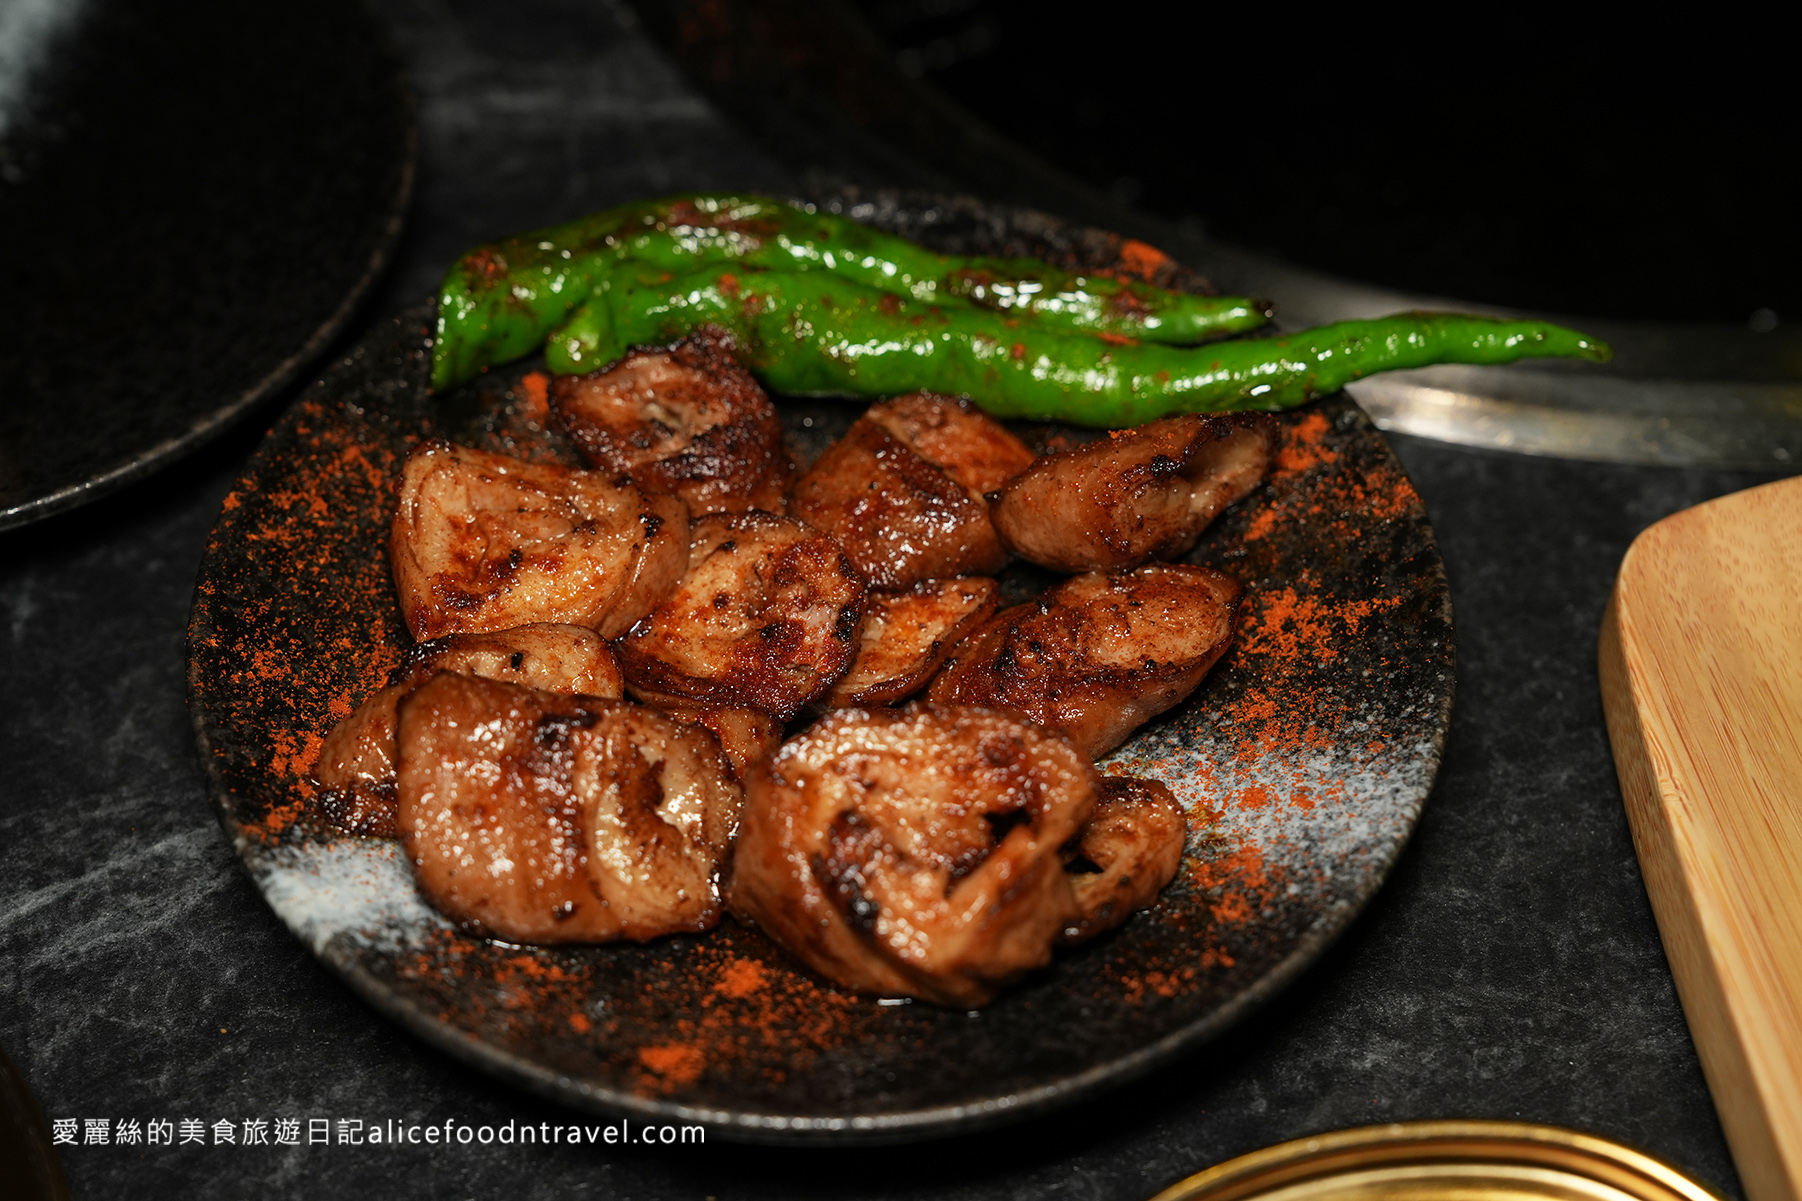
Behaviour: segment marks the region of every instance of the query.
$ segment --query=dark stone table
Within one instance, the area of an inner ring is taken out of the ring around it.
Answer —
[[[1580,1127],[1651,1150],[1731,1195],[1738,1189],[1642,888],[1604,732],[1594,666],[1596,630],[1617,565],[1632,536],[1658,518],[1761,477],[1544,461],[1396,439],[1440,535],[1456,604],[1459,692],[1443,774],[1393,878],[1344,940],[1267,1010],[1220,1041],[1128,1087],[1052,1117],[976,1137],[901,1148],[786,1151],[724,1144],[663,1148],[274,1146],[64,1146],[60,1152],[77,1197],[432,1196],[1139,1198],[1222,1158],[1301,1135],[1378,1121],[1450,1117],[1525,1119]],[[198,457],[94,506],[0,536],[6,782],[0,788],[0,1037],[53,1118],[248,1120],[309,1117],[538,1124],[568,1112],[481,1075],[405,1034],[343,987],[278,923],[237,865],[202,786],[184,702],[184,631],[200,548],[235,475],[275,408]],[[554,0],[512,5],[382,0],[420,91],[424,170],[412,227],[384,291],[357,330],[428,291],[449,260],[469,243],[647,194],[703,187],[785,188],[795,182],[700,98],[618,10]]]

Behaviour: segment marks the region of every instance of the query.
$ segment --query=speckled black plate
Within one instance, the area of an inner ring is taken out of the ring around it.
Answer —
[[[1272,480],[1220,522],[1195,555],[1250,586],[1235,648],[1188,703],[1145,729],[1103,765],[1165,779],[1189,811],[1191,834],[1182,871],[1156,907],[1035,975],[976,1014],[862,998],[818,981],[758,933],[728,920],[712,934],[634,945],[539,950],[465,937],[420,901],[398,844],[340,835],[313,816],[305,777],[326,731],[381,683],[405,645],[384,547],[399,463],[421,438],[438,435],[516,454],[573,462],[567,444],[542,430],[522,363],[439,400],[426,395],[429,307],[422,304],[377,332],[306,392],[275,429],[232,494],[205,553],[190,632],[191,709],[227,831],[269,903],[304,941],[376,1006],[435,1044],[509,1079],[582,1107],[710,1124],[719,1135],[774,1141],[902,1139],[969,1127],[1041,1110],[1127,1078],[1217,1034],[1296,976],[1342,930],[1375,891],[1407,839],[1436,772],[1452,696],[1452,648],[1446,580],[1421,503],[1382,439],[1352,403],[1336,397],[1284,418],[1282,451]],[[1095,267],[1137,266],[1174,285],[1196,282],[1143,248],[1025,214],[976,205],[884,204],[851,211],[942,248],[1043,255]],[[798,453],[811,457],[859,411],[848,402],[780,400]]]
[[[184,456],[293,381],[342,329],[390,256],[410,193],[414,160],[413,101],[385,31],[355,0],[266,5],[219,0],[39,0],[10,6],[0,64],[0,225],[8,239],[0,264],[0,530],[80,504]]]

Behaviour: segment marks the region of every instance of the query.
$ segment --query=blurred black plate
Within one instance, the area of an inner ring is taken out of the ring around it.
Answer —
[[[338,334],[389,258],[411,191],[415,150],[412,97],[384,29],[354,0],[292,5],[246,5],[217,0],[47,0],[13,7],[0,21],[0,220],[8,248],[0,267],[0,528],[22,524],[92,499],[192,450],[288,383]]]
[[[5,1195],[18,1201],[68,1201],[69,1193],[48,1125],[25,1080],[4,1050],[0,1048],[0,1186],[10,1190]]]

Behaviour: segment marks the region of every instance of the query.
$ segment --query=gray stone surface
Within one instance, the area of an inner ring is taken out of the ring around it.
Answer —
[[[1456,1116],[1514,1118],[1577,1126],[1643,1146],[1730,1193],[1737,1188],[1645,901],[1604,736],[1593,663],[1596,628],[1619,558],[1638,529],[1679,508],[1760,481],[1752,477],[1537,461],[1397,440],[1441,537],[1456,602],[1460,691],[1442,780],[1393,879],[1345,939],[1273,1006],[1222,1041],[1123,1090],[1030,1126],[906,1148],[821,1151],[707,1147],[65,1146],[63,1158],[77,1197],[407,1196],[638,1197],[1139,1198],[1216,1160],[1286,1138],[1373,1121]],[[234,473],[259,436],[251,427],[184,465],[90,508],[0,536],[5,783],[0,784],[0,1036],[52,1117],[379,1120],[596,1124],[484,1077],[416,1041],[354,997],[288,936],[238,869],[201,784],[185,709],[183,633],[200,549]],[[609,10],[573,3],[490,4],[381,0],[420,89],[424,167],[412,230],[384,293],[360,328],[430,288],[450,258],[473,241],[653,192],[709,186],[783,187],[784,174],[742,140]]]

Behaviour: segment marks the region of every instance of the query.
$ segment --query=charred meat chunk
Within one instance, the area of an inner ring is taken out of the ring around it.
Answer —
[[[1071,578],[1033,601],[998,612],[957,648],[926,694],[933,702],[975,705],[1008,711],[1068,736],[1081,751],[1096,759],[1119,745],[1142,723],[1181,702],[1193,691],[1230,643],[1241,589],[1235,581],[1209,568],[1155,563],[1127,573],[1091,573]]]
[[[390,553],[403,615],[414,636],[422,641],[450,634],[503,630],[540,622],[582,625],[614,638],[650,610],[673,587],[684,566],[688,511],[679,499],[615,483],[608,475],[540,464],[434,440],[419,447],[407,459],[390,540]]]
[[[1008,560],[991,524],[984,494],[1033,461],[1031,452],[1000,425],[958,401],[925,393],[873,404],[840,441],[830,447],[796,485],[792,513],[835,537],[876,588],[899,589],[926,580],[969,574],[993,574]]]
[[[660,705],[659,709],[677,720],[699,725],[711,731],[719,740],[736,777],[742,780],[751,765],[775,752],[782,742],[782,725],[773,715],[760,709],[748,707],[695,707],[679,705]]]
[[[710,929],[721,915],[719,868],[736,828],[743,796],[714,737],[706,730],[628,702],[558,695],[451,673],[439,673],[401,701],[398,711],[398,828],[423,894],[436,908],[468,929],[517,942],[546,943],[632,940]]]
[[[1099,800],[1072,847],[1066,867],[1081,917],[1064,929],[1059,938],[1065,945],[1082,941],[1120,924],[1134,911],[1149,906],[1174,877],[1180,865],[1186,838],[1186,822],[1182,809],[1167,786],[1151,779],[1109,776],[1102,779]]]
[[[1059,932],[1082,919],[1059,850],[1076,835],[1094,803],[1099,781],[1090,763],[1062,739],[999,714],[959,707],[913,705],[901,710],[838,710],[752,769],[746,783],[746,805],[728,892],[729,905],[821,974],[846,987],[870,993],[912,996],[964,1009],[985,1004],[1024,972],[1047,963]]]
[[[872,405],[864,415],[948,475],[975,498],[981,498],[1029,468],[1036,459],[1032,451],[1013,434],[963,399],[922,392],[898,397]]]
[[[1045,456],[1002,488],[992,502],[991,516],[1003,544],[1012,552],[1043,566],[1066,572],[1126,570],[1154,559],[1172,560],[1192,550],[1204,529],[1226,508],[1249,493],[1268,472],[1274,440],[1274,423],[1265,415],[1200,416],[1188,415],[1158,420],[1063,453]]]
[[[825,702],[832,707],[865,707],[891,704],[922,688],[961,640],[995,611],[1000,593],[995,581],[982,577],[927,581],[905,591],[871,591],[859,631],[857,657],[850,670],[834,685]]]
[[[745,706],[765,710],[784,722],[822,694],[849,668],[856,651],[855,635],[865,602],[865,580],[835,540],[796,520],[755,511],[741,514],[710,514],[693,523],[687,572],[672,595],[617,643],[621,664],[630,692],[651,704],[708,708]]]
[[[453,635],[416,645],[390,676],[388,683],[327,734],[312,778],[323,789],[319,802],[330,821],[353,833],[390,837],[395,833],[395,721],[398,701],[440,670],[495,679],[549,692],[616,698],[623,696],[623,680],[610,646],[591,630],[570,625],[536,624],[493,633]]]
[[[716,327],[706,327],[665,349],[636,349],[608,368],[584,375],[558,377],[550,388],[550,404],[557,422],[594,467],[629,477],[641,489],[678,495],[692,514],[757,509],[780,513],[795,473],[776,410],[763,389],[733,357],[729,337]]]

